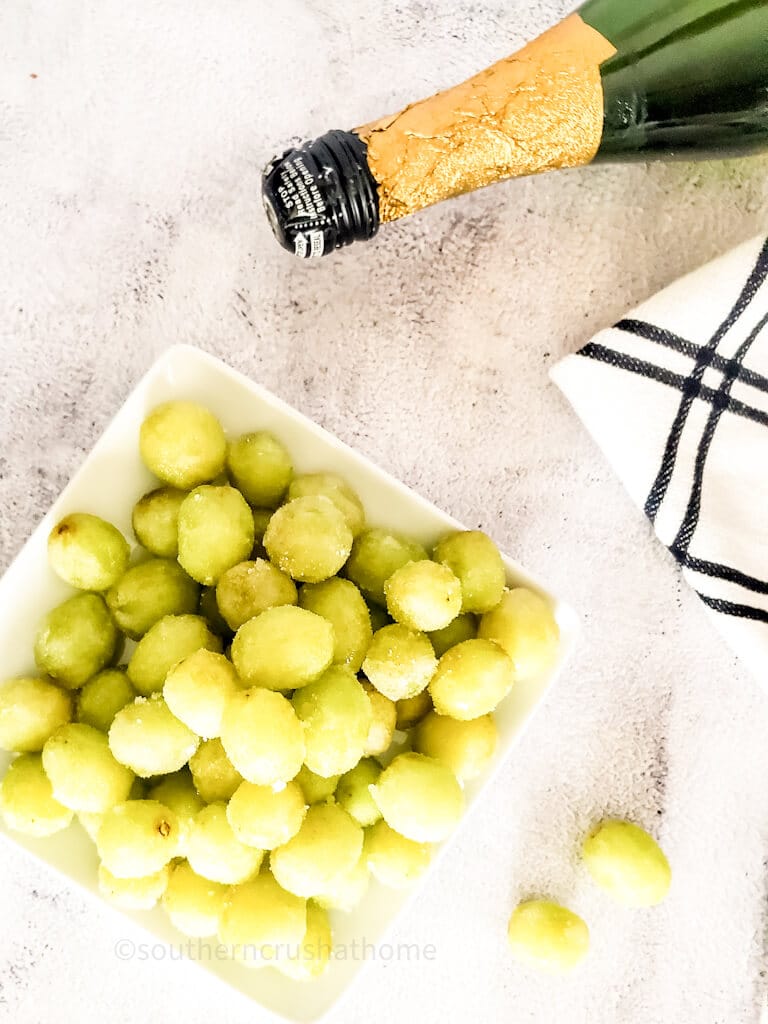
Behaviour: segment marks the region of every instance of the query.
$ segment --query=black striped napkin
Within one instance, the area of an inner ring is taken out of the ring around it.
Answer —
[[[552,369],[552,376],[609,460],[633,499],[644,509],[661,541],[669,548],[729,644],[764,682],[768,673],[768,241],[761,237],[745,244],[671,285]]]

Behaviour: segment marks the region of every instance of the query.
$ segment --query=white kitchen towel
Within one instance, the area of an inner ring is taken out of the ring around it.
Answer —
[[[553,367],[552,375],[638,505],[645,510],[660,540],[668,547],[730,646],[741,656],[762,683],[768,686],[768,241],[762,237],[745,244],[674,283]]]

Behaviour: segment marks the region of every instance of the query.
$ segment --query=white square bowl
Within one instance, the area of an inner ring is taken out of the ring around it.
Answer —
[[[329,471],[343,475],[362,498],[370,524],[405,532],[428,546],[447,530],[460,529],[461,525],[270,393],[216,359],[192,347],[180,346],[167,350],[136,387],[83,464],[0,581],[0,651],[4,678],[36,672],[32,652],[35,629],[43,614],[72,593],[47,567],[47,536],[60,517],[75,511],[88,511],[106,518],[131,537],[131,509],[136,500],[156,483],[139,459],[138,429],[147,412],[161,401],[184,398],[201,402],[216,412],[230,436],[259,428],[273,431],[290,449],[298,472]],[[364,959],[335,959],[322,979],[304,984],[291,981],[272,969],[253,970],[215,956],[215,939],[204,952],[195,941],[191,956],[200,966],[281,1019],[302,1024],[319,1020],[337,1003],[363,965]],[[517,685],[496,711],[500,740],[494,764],[482,779],[466,787],[467,813],[509,753],[567,658],[578,630],[575,614],[511,559],[504,558],[509,583],[530,586],[546,596],[554,607],[562,638],[559,660],[547,676]],[[0,829],[1,833],[98,899],[96,847],[76,822],[65,831],[45,840],[32,839]],[[333,914],[334,945],[377,944],[414,893],[385,889],[374,882],[359,908],[351,914]],[[186,941],[170,924],[162,910],[125,914],[158,942],[179,949]],[[11,758],[0,752],[0,776]],[[428,871],[419,884],[430,884]],[[445,853],[446,842],[433,860]]]

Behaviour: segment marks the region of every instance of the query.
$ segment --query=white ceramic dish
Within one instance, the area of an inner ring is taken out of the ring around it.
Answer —
[[[212,408],[230,434],[268,428],[283,440],[293,454],[298,472],[329,470],[344,475],[363,499],[370,523],[406,532],[428,545],[445,532],[461,525],[268,392],[214,358],[192,347],[180,346],[167,351],[140,382],[0,582],[0,654],[4,678],[35,671],[31,647],[36,626],[43,613],[72,593],[48,568],[45,548],[49,531],[64,514],[79,510],[100,514],[131,536],[130,513],[134,502],[153,485],[153,479],[140,461],[137,442],[140,423],[152,406],[172,398],[194,399]],[[271,969],[252,970],[230,961],[208,959],[193,953],[196,963],[278,1017],[301,1024],[320,1019],[336,1004],[365,962],[351,959],[334,961],[324,977],[308,985],[292,982]],[[512,560],[505,558],[509,582],[533,586],[552,601],[562,633],[560,662],[548,676],[516,687],[496,712],[501,740],[494,765],[483,779],[467,788],[468,812],[513,746],[566,659],[577,631],[576,615]],[[96,884],[97,858],[93,844],[77,823],[48,840],[35,840],[5,831],[5,836],[101,900]],[[334,914],[334,942],[350,945],[355,940],[377,944],[413,894],[373,886],[354,914]],[[184,941],[159,909],[148,913],[125,914],[159,942],[179,946]],[[0,775],[10,759],[0,751]],[[419,885],[429,885],[429,871]]]

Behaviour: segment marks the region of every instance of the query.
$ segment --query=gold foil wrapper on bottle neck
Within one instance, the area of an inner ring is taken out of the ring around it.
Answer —
[[[603,96],[599,65],[617,51],[609,42],[575,13],[511,56],[505,58],[464,83],[408,107],[399,113],[355,130],[368,147],[368,165],[379,187],[380,221],[392,221],[443,200],[508,178],[590,163],[599,149],[603,125]]]

